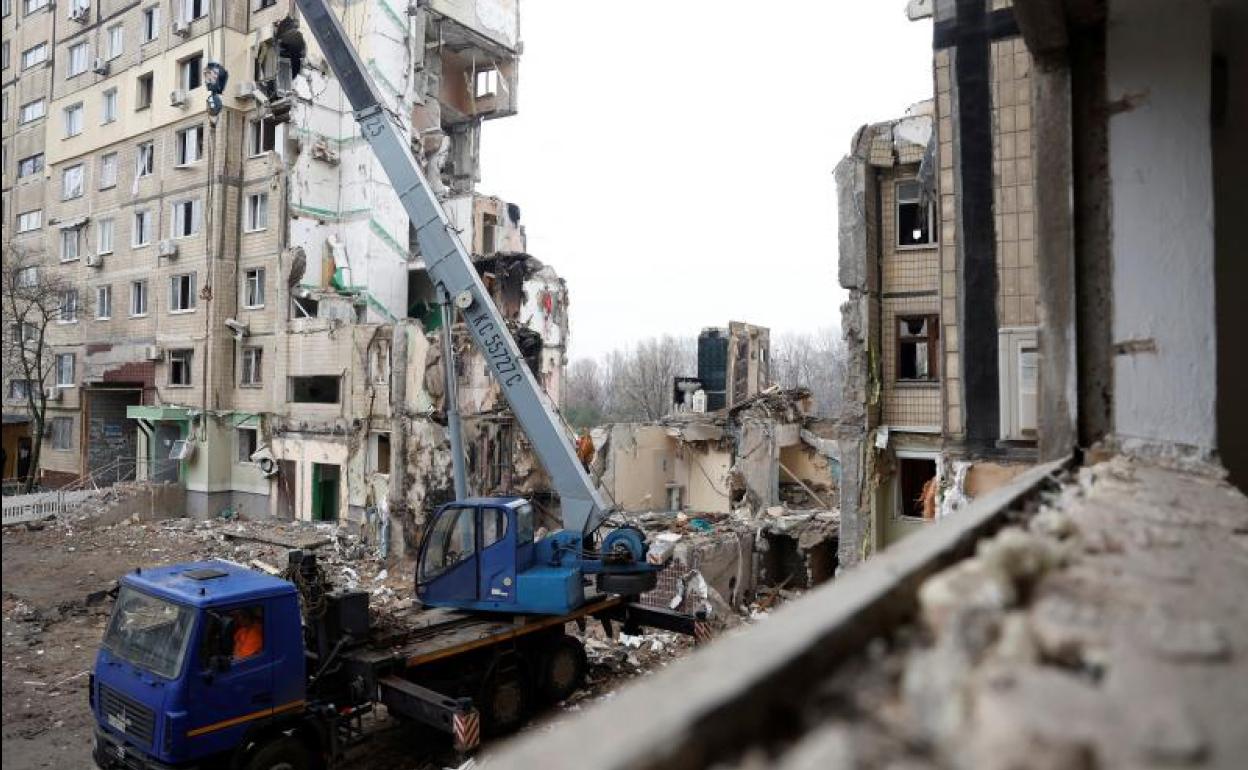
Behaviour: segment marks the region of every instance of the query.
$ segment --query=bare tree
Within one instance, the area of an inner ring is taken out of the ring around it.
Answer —
[[[689,338],[679,338],[665,335],[660,338],[652,338],[641,342],[633,349],[623,354],[613,367],[615,392],[621,417],[650,421],[663,417],[671,410],[673,379],[678,376],[696,374],[696,341]]]
[[[845,353],[837,327],[824,327],[813,332],[787,333],[772,338],[772,377],[784,388],[804,387],[810,389],[815,399],[817,413],[826,416],[834,413],[840,397]]]
[[[4,368],[9,377],[9,391],[5,397],[23,397],[32,422],[32,455],[24,487],[27,492],[32,490],[38,475],[42,445],[46,433],[48,387],[55,384],[55,369],[57,358],[48,338],[49,326],[58,320],[74,318],[84,310],[84,304],[75,287],[61,275],[55,274],[43,267],[27,253],[10,248],[0,278],[3,282],[2,293],[2,315],[4,324],[3,351]]]
[[[581,358],[572,362],[568,369],[567,385],[564,391],[564,416],[571,425],[577,429],[593,427],[601,423],[607,413],[607,384],[603,378],[606,367],[593,358]]]

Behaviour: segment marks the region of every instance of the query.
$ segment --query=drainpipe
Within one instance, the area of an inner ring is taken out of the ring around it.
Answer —
[[[456,499],[462,500],[468,497],[462,440],[462,430],[458,402],[456,373],[452,334],[452,328],[454,320],[454,309],[449,295],[443,288],[441,305],[442,319],[442,328],[443,360],[445,376],[444,396],[452,454],[455,492]]]
[[[153,446],[155,439],[154,434],[154,430],[149,420],[139,417],[136,421],[140,430],[146,438],[145,444],[147,451],[147,456],[144,460],[145,481],[151,481],[151,457],[153,450]],[[136,482],[138,479],[138,458],[136,455]]]

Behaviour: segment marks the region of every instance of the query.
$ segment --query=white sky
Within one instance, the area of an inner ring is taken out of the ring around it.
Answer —
[[[761,324],[777,332],[809,330],[838,323],[843,293],[836,281],[836,205],[832,171],[859,125],[900,116],[909,104],[931,96],[931,25],[906,20],[904,0],[778,0],[751,4],[708,0],[637,0],[610,2],[575,0],[521,0],[521,27],[525,48],[520,68],[519,115],[488,122],[482,136],[482,191],[520,205],[531,254],[555,268],[568,282],[571,304],[571,357],[592,356],[660,334],[688,335],[735,320]]]

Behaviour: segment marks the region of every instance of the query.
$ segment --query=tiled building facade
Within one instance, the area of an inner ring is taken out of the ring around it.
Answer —
[[[842,563],[851,563],[1000,483],[1034,460],[1038,371],[1038,294],[1036,270],[1031,60],[1013,22],[1009,4],[998,2],[977,21],[957,18],[952,4],[937,3],[933,63],[934,100],[912,106],[905,117],[863,127],[837,170],[841,227],[840,280],[850,294],[843,321],[851,363],[842,445],[846,470],[842,498]]]

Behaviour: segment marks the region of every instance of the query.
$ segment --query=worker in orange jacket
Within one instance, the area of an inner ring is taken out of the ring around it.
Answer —
[[[234,624],[233,639],[233,659],[242,660],[259,654],[263,648],[263,628],[261,620],[253,610],[241,609],[233,613]]]

